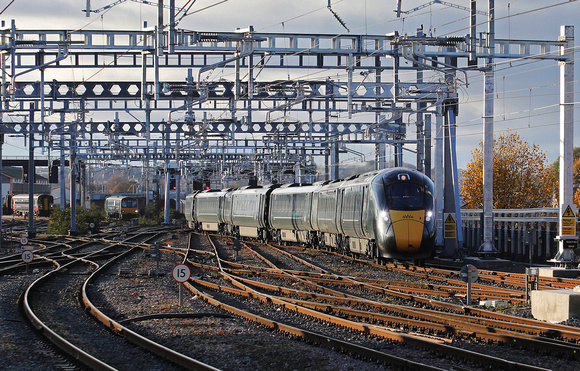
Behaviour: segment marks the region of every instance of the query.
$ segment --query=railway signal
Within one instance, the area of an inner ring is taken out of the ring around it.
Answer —
[[[460,276],[463,281],[467,283],[467,306],[471,305],[471,286],[472,282],[475,282],[478,278],[478,271],[476,267],[470,264],[469,264],[462,267],[460,272]]]

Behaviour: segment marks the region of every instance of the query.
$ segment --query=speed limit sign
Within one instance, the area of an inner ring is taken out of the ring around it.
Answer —
[[[183,264],[179,264],[174,267],[172,271],[172,275],[175,280],[180,283],[184,283],[185,282],[189,279],[191,275],[191,271],[189,267],[187,265]]]
[[[27,245],[28,243],[28,238],[26,237],[21,237],[20,242],[21,245]]]
[[[34,258],[32,251],[28,250],[26,250],[22,252],[21,257],[23,262],[28,263],[32,262]]]

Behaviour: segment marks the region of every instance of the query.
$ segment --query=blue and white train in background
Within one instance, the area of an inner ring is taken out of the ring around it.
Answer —
[[[204,191],[188,195],[185,202],[185,214],[190,228],[199,231],[220,233],[239,238],[251,238],[266,241],[302,243],[314,247],[367,256],[375,261],[390,260],[413,260],[419,262],[434,256],[435,230],[434,187],[432,181],[422,173],[406,168],[393,168],[363,174],[340,180],[320,182],[309,185],[291,184]]]

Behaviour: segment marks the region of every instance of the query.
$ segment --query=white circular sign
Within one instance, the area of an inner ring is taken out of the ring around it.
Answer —
[[[180,283],[186,282],[190,277],[191,275],[191,271],[190,269],[187,265],[183,264],[179,264],[174,267],[172,271],[172,275],[175,280]]]
[[[23,262],[28,263],[32,262],[34,258],[32,251],[28,250],[26,250],[22,252],[21,257],[23,261]]]
[[[21,237],[20,241],[21,245],[27,245],[28,243],[28,238],[26,237]]]

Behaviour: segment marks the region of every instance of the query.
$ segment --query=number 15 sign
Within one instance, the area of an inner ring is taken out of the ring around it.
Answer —
[[[191,275],[191,271],[189,267],[187,265],[183,264],[178,264],[173,268],[172,273],[172,275],[176,282],[183,283],[185,282],[189,279]]]

